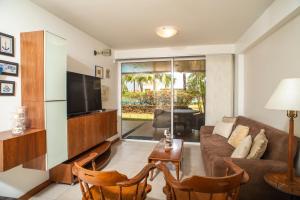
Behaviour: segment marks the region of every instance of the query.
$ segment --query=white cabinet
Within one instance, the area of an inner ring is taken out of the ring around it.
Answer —
[[[45,61],[44,65],[45,79],[44,77],[45,85],[45,101],[66,100],[66,74],[67,56],[66,40],[49,32],[45,31],[44,36],[44,53]]]
[[[45,102],[45,113],[46,127],[47,149],[47,169],[50,169],[55,166],[63,162],[68,159],[67,148],[67,110],[66,101],[54,101],[52,102]]]
[[[66,96],[67,50],[67,41],[61,37],[47,31],[41,31],[27,32],[21,33],[21,54],[22,78],[22,104],[28,108],[27,111],[28,128],[42,129],[46,129],[46,146],[47,152],[45,156],[47,159],[34,159],[22,165],[24,167],[42,170],[48,170],[68,159],[67,140],[67,115]]]

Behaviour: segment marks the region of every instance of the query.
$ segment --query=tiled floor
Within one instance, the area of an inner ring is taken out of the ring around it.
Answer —
[[[144,166],[147,162],[147,157],[151,152],[156,143],[147,142],[123,141],[115,144],[112,149],[112,158],[109,164],[102,170],[116,170],[127,175],[129,177],[136,175]],[[81,195],[78,183],[77,185],[72,186],[60,184],[52,184],[44,190],[30,199],[35,200],[81,200]],[[183,168],[181,172],[181,177],[187,177],[193,175],[204,175],[204,170],[202,165],[202,161],[199,144],[184,144]],[[148,195],[147,199],[151,200],[155,200],[166,199],[162,191],[162,187],[166,184],[161,173],[159,173],[157,177],[155,177],[154,181],[148,181],[152,186],[152,191]],[[175,171],[173,165],[169,163],[169,168],[171,169],[174,176],[175,176]]]

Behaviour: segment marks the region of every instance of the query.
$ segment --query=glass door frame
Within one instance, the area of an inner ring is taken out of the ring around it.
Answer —
[[[122,130],[122,87],[121,83],[122,75],[122,64],[127,63],[149,62],[158,61],[163,61],[170,62],[171,64],[171,80],[172,78],[171,85],[171,89],[170,87],[171,93],[171,134],[173,139],[174,137],[174,80],[174,68],[175,70],[174,63],[175,61],[190,60],[204,60],[207,58],[203,55],[198,55],[200,56],[183,56],[175,57],[155,58],[135,59],[125,59],[117,60],[120,69],[119,76],[119,94],[120,99],[118,103],[120,104],[120,108],[121,124],[121,131],[120,129],[121,138],[124,139],[123,137]],[[127,139],[130,140],[132,139]]]

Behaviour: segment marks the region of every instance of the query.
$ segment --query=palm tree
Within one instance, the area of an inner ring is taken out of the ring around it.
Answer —
[[[133,83],[134,91],[134,93],[136,89],[135,87],[136,83],[135,85],[135,75],[133,74],[124,74],[126,75],[122,75],[122,91],[128,91],[127,83]]]
[[[188,78],[187,86],[190,93],[194,95],[197,100],[198,109],[204,113],[205,111],[205,92],[206,94],[205,87],[205,74],[201,72],[194,72],[196,73],[192,73]]]
[[[141,92],[143,92],[144,89],[143,88],[145,83],[148,83],[153,81],[153,77],[152,75],[142,74],[137,74],[139,75],[136,75],[135,74],[134,79],[137,83],[139,87]]]
[[[170,87],[170,86],[172,82],[172,78],[171,74],[163,73],[164,74],[159,74],[157,75],[157,79],[162,83],[164,84],[164,88],[166,88]],[[174,81],[175,83],[175,78]]]

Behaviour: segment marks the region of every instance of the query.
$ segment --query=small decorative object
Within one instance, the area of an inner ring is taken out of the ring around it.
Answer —
[[[2,33],[0,33],[0,54],[14,57],[14,38],[13,36]]]
[[[294,157],[293,152],[295,139],[294,134],[294,120],[297,116],[300,109],[300,78],[291,78],[289,79],[285,79],[281,81],[267,103],[266,106],[267,109],[279,110],[283,110],[287,111],[287,116],[289,119],[289,129],[288,152],[287,163],[288,165],[287,172],[283,173],[279,175],[269,173],[271,174],[267,177],[271,177],[276,176],[276,185],[283,185],[283,188],[295,188],[288,191],[300,191],[300,187],[299,183],[300,181],[300,177],[296,177],[294,173],[295,173],[294,166]],[[297,185],[299,187],[293,187]]]
[[[111,56],[112,52],[111,49],[103,49],[105,50],[97,51],[99,50],[94,50],[94,54],[95,56],[100,55],[107,56]]]
[[[14,76],[18,76],[18,74],[19,64],[17,63],[11,62],[0,60],[0,68],[2,69],[2,73],[0,74],[5,75]]]
[[[10,81],[0,80],[0,96],[14,96],[15,94],[15,83],[14,81]]]
[[[165,151],[168,151],[172,149],[172,145],[173,141],[172,136],[169,130],[165,130],[164,132],[165,138],[166,136],[165,141]]]
[[[101,85],[101,97],[102,101],[108,101],[109,93],[109,87],[105,85]]]
[[[95,76],[102,79],[104,78],[104,71],[103,67],[99,66],[96,65],[95,68]]]
[[[106,78],[109,79],[110,77],[110,69],[106,69]]]
[[[26,120],[25,115],[25,110],[26,110],[24,106],[20,106],[22,107],[18,108],[16,114],[14,115],[14,119],[12,131],[12,134],[19,135],[19,134],[23,134],[23,132],[24,132],[26,128],[25,121]]]

